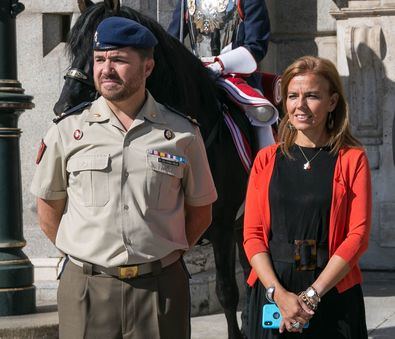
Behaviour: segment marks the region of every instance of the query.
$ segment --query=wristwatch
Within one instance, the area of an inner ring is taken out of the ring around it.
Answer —
[[[265,295],[267,300],[271,303],[275,303],[274,298],[273,300],[275,288],[274,286],[270,286],[270,287],[266,289],[266,291]]]
[[[311,286],[307,288],[305,292],[307,297],[315,302],[315,304],[317,304],[321,301],[320,297],[318,293],[314,287]]]

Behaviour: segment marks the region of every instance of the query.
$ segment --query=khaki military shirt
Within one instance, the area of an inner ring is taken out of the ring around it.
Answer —
[[[129,130],[125,130],[102,97],[92,103],[91,107],[76,115],[68,116],[50,128],[44,140],[46,148],[37,167],[31,187],[32,194],[43,199],[54,200],[67,198],[65,210],[61,220],[56,240],[56,246],[65,253],[86,261],[109,267],[121,265],[142,263],[159,259],[178,249],[184,250],[188,248],[185,230],[184,203],[194,206],[204,206],[214,202],[217,196],[199,129],[189,121],[156,102],[147,91],[147,99]]]

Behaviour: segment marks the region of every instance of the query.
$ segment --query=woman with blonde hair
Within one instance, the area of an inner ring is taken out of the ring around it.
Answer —
[[[252,268],[248,281],[252,289],[249,314],[249,339],[264,338],[351,338],[356,339],[367,338],[366,320],[361,285],[362,278],[358,260],[367,248],[371,223],[371,186],[369,166],[366,154],[361,145],[351,134],[347,106],[339,74],[331,61],[316,57],[306,56],[298,59],[285,70],[282,79],[282,91],[285,116],[281,122],[279,132],[279,143],[261,150],[255,159],[248,186],[244,226],[244,247]],[[273,302],[278,305],[282,318],[279,330],[262,328],[262,305]]]

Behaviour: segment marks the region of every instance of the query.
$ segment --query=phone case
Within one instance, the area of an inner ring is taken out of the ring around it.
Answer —
[[[266,304],[263,306],[262,321],[262,326],[263,328],[274,329],[278,329],[280,325],[281,321],[281,315],[279,310],[276,304]]]
[[[278,329],[280,325],[282,318],[279,310],[276,304],[266,304],[263,306],[262,319],[262,326],[263,328],[272,329]],[[310,323],[306,323],[304,327],[304,328],[308,328],[309,324]]]

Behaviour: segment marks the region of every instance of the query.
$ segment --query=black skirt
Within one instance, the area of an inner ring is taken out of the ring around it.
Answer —
[[[249,327],[248,339],[284,339],[286,338],[297,339],[368,339],[365,317],[365,310],[363,296],[361,286],[357,285],[339,294],[335,287],[331,290],[323,297],[315,314],[309,322],[309,328],[303,329],[303,333],[291,333],[286,331],[280,335],[278,329],[264,329],[262,326],[262,309],[264,304],[268,302],[265,297],[265,288],[258,280],[252,289],[249,307],[249,312],[248,329]]]

